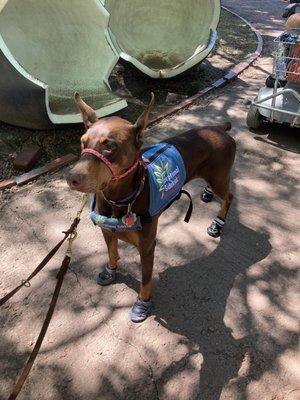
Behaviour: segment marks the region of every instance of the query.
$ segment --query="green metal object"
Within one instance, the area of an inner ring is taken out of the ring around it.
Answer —
[[[126,103],[111,92],[108,86],[108,78],[119,57],[106,40],[105,33],[109,17],[108,13],[99,0],[0,0],[0,119],[11,124],[30,128],[43,129],[57,124],[81,122],[81,116],[73,101],[73,92],[78,91],[81,95],[95,110],[99,117],[113,113],[125,107]]]
[[[220,16],[221,5],[219,0],[107,0],[102,0],[110,15],[109,24],[107,35],[122,58],[132,63],[143,72],[153,78],[168,78],[179,74],[205,59],[215,46],[217,35],[216,31]]]

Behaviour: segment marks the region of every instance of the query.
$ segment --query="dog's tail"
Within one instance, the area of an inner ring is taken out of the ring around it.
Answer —
[[[227,121],[229,122],[225,122],[223,126],[223,129],[226,131],[224,132],[229,131],[230,131],[232,127],[232,126],[231,122]]]

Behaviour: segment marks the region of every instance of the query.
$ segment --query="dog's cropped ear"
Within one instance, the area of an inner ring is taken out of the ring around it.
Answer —
[[[75,92],[74,96],[75,102],[80,110],[82,115],[83,122],[85,126],[86,130],[87,129],[94,123],[98,120],[97,116],[94,110],[83,101],[80,96],[78,92]]]
[[[148,123],[149,115],[154,103],[154,94],[155,93],[151,92],[151,98],[149,104],[148,104],[143,112],[138,118],[134,125],[135,142],[137,147],[141,147],[143,143],[144,131],[146,128]]]

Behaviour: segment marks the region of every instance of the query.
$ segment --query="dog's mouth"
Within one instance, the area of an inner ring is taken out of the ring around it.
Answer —
[[[92,174],[87,170],[83,171],[75,166],[75,168],[71,169],[66,176],[66,180],[70,189],[73,191],[77,191],[83,193],[96,193],[101,191],[106,188],[110,181],[110,175],[107,177],[93,176],[96,174]]]

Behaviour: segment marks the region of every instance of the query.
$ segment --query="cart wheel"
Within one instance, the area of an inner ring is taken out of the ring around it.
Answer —
[[[263,118],[259,111],[258,107],[254,105],[251,105],[248,112],[246,121],[247,125],[250,129],[258,129],[261,125],[263,121]]]
[[[275,80],[273,76],[271,75],[270,74],[267,78],[265,83],[267,88],[274,88],[275,82]]]
[[[274,88],[275,84],[275,78],[271,75],[269,76],[268,76],[265,83],[266,85],[266,87],[270,88]],[[279,79],[278,84],[281,87],[285,87],[285,86],[287,82],[286,80],[280,80]]]

